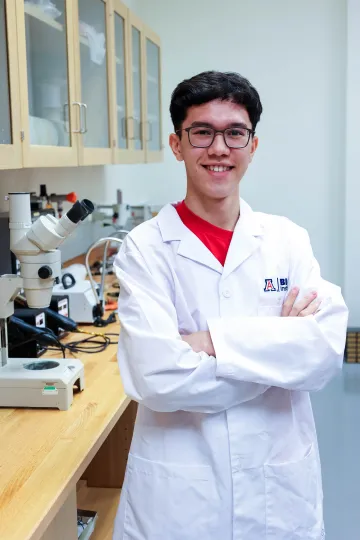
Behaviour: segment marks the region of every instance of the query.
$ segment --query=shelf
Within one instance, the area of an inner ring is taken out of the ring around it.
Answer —
[[[121,489],[111,488],[89,488],[85,483],[80,486],[77,492],[77,506],[79,509],[96,511],[98,513],[98,517],[94,532],[91,537],[91,540],[111,540],[114,522],[118,506]]]
[[[63,33],[63,25],[55,20],[47,14],[43,12],[41,8],[35,5],[25,3],[24,6],[25,15],[26,14],[38,20],[59,31]]]
[[[79,34],[79,39],[80,43],[86,46],[86,47],[90,47],[89,46],[88,38]]]
[[[41,8],[35,5],[29,4],[24,4],[24,10],[26,14],[35,19],[60,32],[64,32],[64,26],[45,13],[43,12]],[[88,47],[89,47],[88,40],[86,37],[79,35],[80,43],[81,43]]]

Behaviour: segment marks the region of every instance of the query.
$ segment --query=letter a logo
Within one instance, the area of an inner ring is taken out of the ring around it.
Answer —
[[[276,289],[273,284],[273,279],[265,279],[265,285],[264,292],[276,291]]]

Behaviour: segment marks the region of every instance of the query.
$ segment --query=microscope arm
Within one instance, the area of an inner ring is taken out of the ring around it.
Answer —
[[[8,361],[7,325],[7,318],[11,316],[14,312],[14,299],[21,290],[23,285],[23,281],[21,276],[9,274],[0,275],[0,367],[6,365]]]
[[[18,275],[9,274],[5,274],[0,276],[0,319],[6,319],[11,316],[14,312],[14,301],[16,297],[21,290],[23,286],[23,281],[22,277]]]

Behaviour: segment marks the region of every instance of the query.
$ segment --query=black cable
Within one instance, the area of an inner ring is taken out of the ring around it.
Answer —
[[[43,346],[44,351],[54,351],[61,350],[63,358],[66,358],[66,350],[67,350],[73,353],[81,353],[94,354],[102,352],[110,345],[117,345],[119,341],[111,341],[110,336],[118,336],[118,333],[100,333],[88,332],[84,330],[76,329],[80,333],[90,334],[81,340],[77,340],[66,343],[61,343],[61,342],[51,329],[47,328],[42,329],[38,328],[38,334],[41,333],[51,336],[54,342],[53,346]],[[11,349],[36,340],[36,335],[27,340],[17,343],[11,347]]]
[[[62,352],[63,357],[65,360],[66,356],[65,345],[61,343],[57,336],[56,336],[52,330],[48,328],[44,328],[41,333],[51,335],[55,342],[61,350]],[[48,347],[45,349],[50,350],[56,350],[55,347],[53,348]]]
[[[119,333],[105,333],[106,336],[115,336],[119,337]],[[118,345],[118,341],[110,341],[109,345]]]
[[[64,344],[65,347],[73,352],[82,352],[92,354],[103,352],[111,342],[110,338],[109,338],[104,334],[91,334],[85,338]],[[97,338],[101,337],[105,341],[99,341]],[[89,344],[86,346],[82,347],[83,344]]]
[[[31,338],[29,339],[15,343],[16,344],[9,344],[8,346],[8,350],[11,351],[16,348],[21,346],[32,342],[37,340],[35,338]],[[43,347],[44,349],[46,348],[44,347]]]

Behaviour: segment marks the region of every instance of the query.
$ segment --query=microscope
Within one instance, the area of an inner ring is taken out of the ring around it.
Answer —
[[[72,405],[74,386],[82,391],[84,387],[84,366],[78,359],[50,359],[8,358],[7,329],[7,319],[14,314],[14,300],[19,292],[23,289],[29,308],[43,308],[49,306],[54,283],[61,277],[61,253],[57,248],[94,209],[92,202],[88,200],[77,201],[68,212],[59,219],[50,214],[41,216],[32,224],[31,216],[30,193],[8,193],[9,207],[10,248],[20,263],[20,275],[6,274],[0,276],[0,407],[57,408],[65,411]]]

